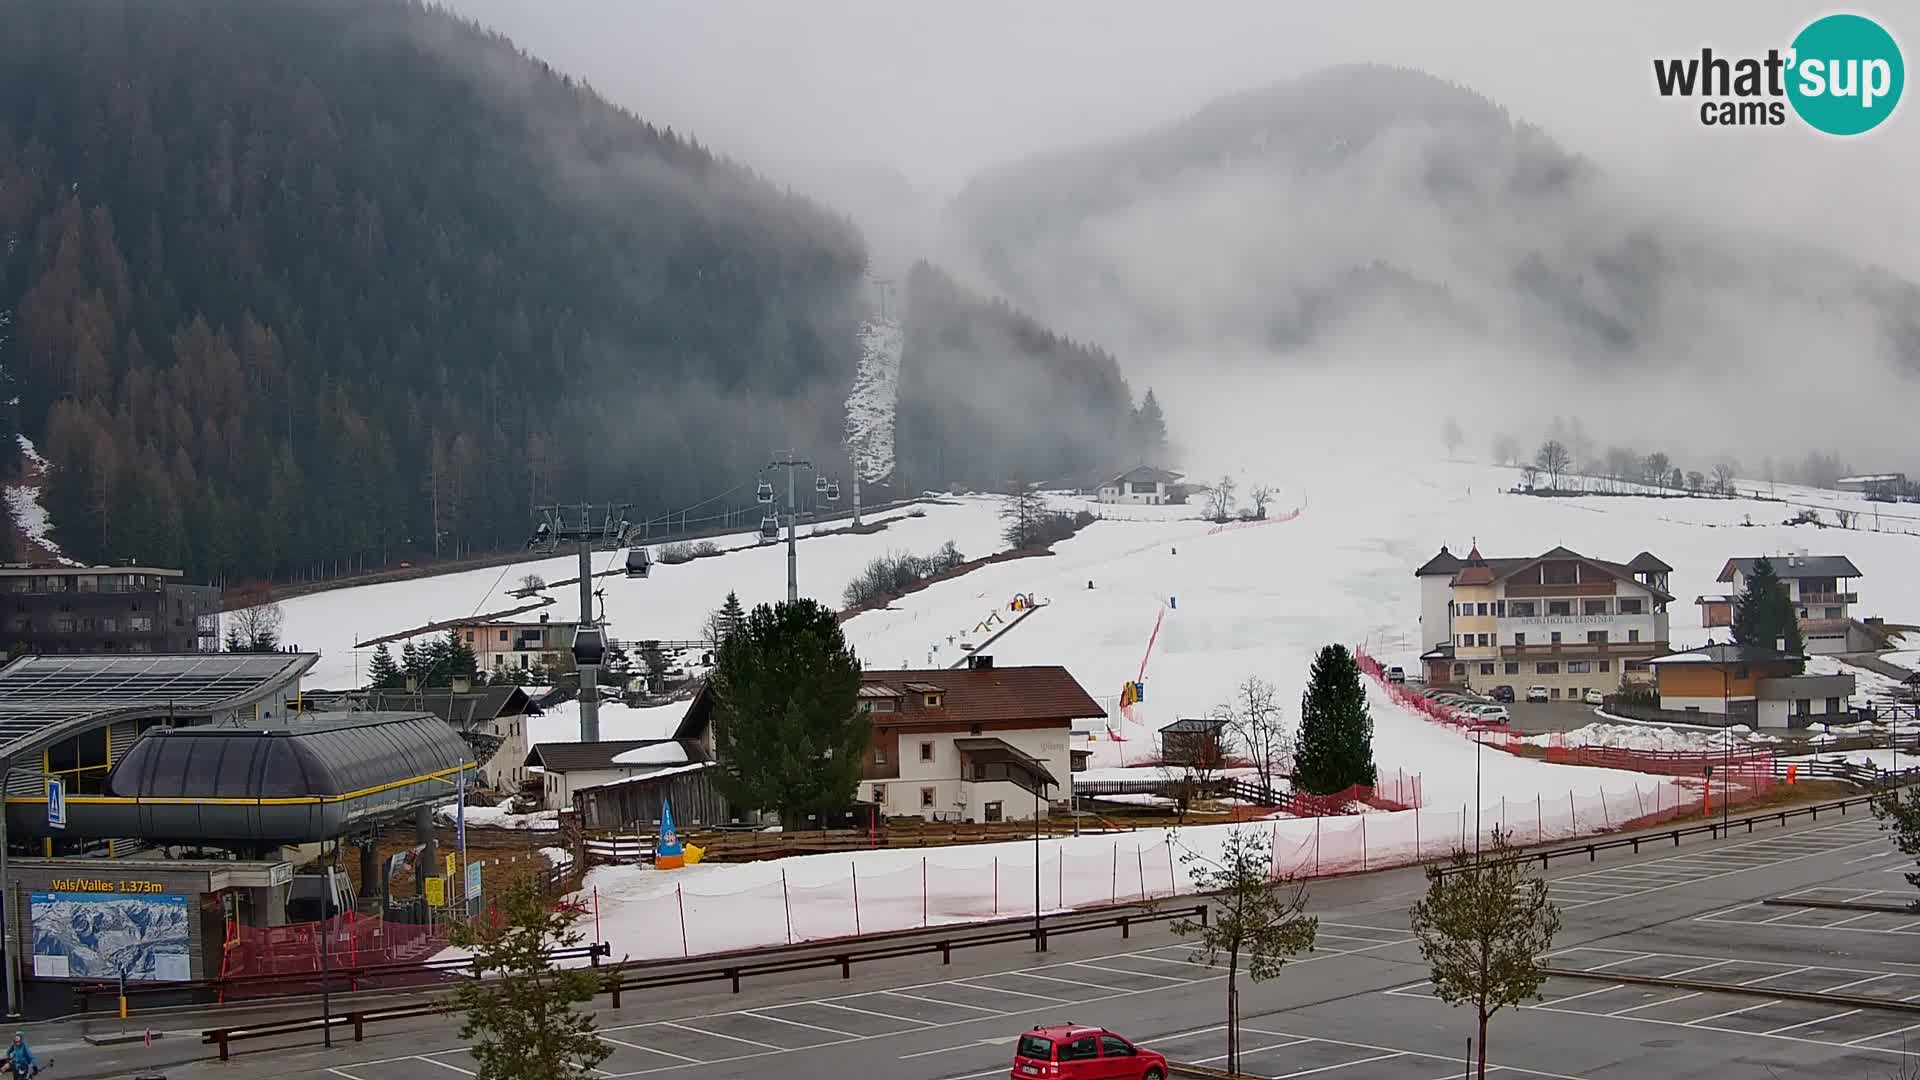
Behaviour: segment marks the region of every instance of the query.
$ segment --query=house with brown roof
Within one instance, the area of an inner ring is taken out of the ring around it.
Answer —
[[[995,667],[990,656],[974,654],[964,668],[863,671],[856,706],[871,719],[873,728],[857,798],[878,805],[885,815],[977,822],[1027,819],[1047,815],[1050,803],[1070,797],[1072,721],[1105,717],[1106,712],[1062,666]],[[711,692],[703,686],[676,731],[676,737],[704,747],[710,756],[714,747]]]
[[[1611,691],[1624,679],[1651,680],[1648,659],[1668,652],[1669,565],[1647,551],[1624,563],[1592,558],[1560,546],[1532,557],[1487,559],[1475,544],[1463,560],[1445,550],[1415,572],[1422,582],[1422,640],[1430,646],[1422,656],[1430,685],[1467,686],[1481,691],[1506,683],[1522,694],[1531,686],[1545,686],[1552,698],[1579,700],[1587,689]],[[1446,582],[1445,602],[1437,602],[1439,580]]]
[[[1872,650],[1884,647],[1883,635],[1855,619],[1852,608],[1860,601],[1853,582],[1863,575],[1847,556],[1813,556],[1798,551],[1768,559],[1775,574],[1785,586],[1797,616],[1808,654],[1819,655]],[[1732,627],[1739,596],[1743,595],[1758,558],[1729,558],[1715,580],[1731,587],[1729,593],[1702,595],[1695,600],[1701,609],[1703,627]]]
[[[541,784],[543,809],[560,810],[574,808],[576,794],[582,790],[693,765],[702,765],[710,760],[699,744],[667,739],[644,740],[611,740],[596,742],[564,742],[535,744],[524,756],[523,763],[529,775],[537,776]]]

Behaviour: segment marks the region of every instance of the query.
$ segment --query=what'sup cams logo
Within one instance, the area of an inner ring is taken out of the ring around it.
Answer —
[[[1699,98],[1699,122],[1706,126],[1780,126],[1787,123],[1788,107],[1807,125],[1828,135],[1849,136],[1868,132],[1887,120],[1899,103],[1904,85],[1904,65],[1899,47],[1891,35],[1875,21],[1855,14],[1830,14],[1802,28],[1787,50],[1769,49],[1764,57],[1728,58],[1703,47],[1697,57],[1654,59],[1655,84],[1662,97]]]

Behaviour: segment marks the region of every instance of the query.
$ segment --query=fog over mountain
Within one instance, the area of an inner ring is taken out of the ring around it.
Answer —
[[[1899,434],[1920,388],[1920,254],[1907,239],[1920,229],[1920,125],[1911,102],[1868,137],[1828,139],[1800,127],[1707,129],[1692,104],[1657,96],[1650,60],[1712,47],[1726,55],[1764,54],[1827,9],[1797,0],[1733,0],[1627,11],[1491,0],[1473,15],[1394,0],[1366,0],[1320,9],[1225,0],[1174,6],[1136,0],[900,5],[840,0],[795,9],[749,4],[620,8],[560,0],[534,14],[508,0],[452,0],[566,70],[849,214],[866,234],[880,270],[926,255],[968,287],[1002,295],[1036,320],[1114,353],[1131,385],[1155,385],[1191,472],[1230,465],[1283,442],[1291,455],[1433,452],[1446,414],[1460,418],[1474,454],[1498,431],[1534,443],[1556,415],[1581,416],[1597,440],[1664,448],[1691,466],[1834,450],[1853,467],[1920,469],[1920,449]]]

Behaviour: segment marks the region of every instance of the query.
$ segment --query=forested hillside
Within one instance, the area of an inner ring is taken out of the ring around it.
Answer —
[[[525,538],[531,504],[549,500],[634,501],[640,514],[685,506],[748,481],[773,446],[832,454],[853,369],[864,244],[848,222],[605,102],[494,36],[417,4],[377,0],[12,0],[0,7],[0,359],[19,399],[11,419],[55,465],[47,500],[59,544],[78,559],[133,558],[223,580],[283,574],[313,562],[507,548]]]
[[[1096,346],[1066,339],[1000,300],[975,296],[930,264],[920,263],[909,273],[895,440],[899,461],[896,488],[912,491],[955,484],[1003,492],[1011,484],[1085,480],[1116,474],[1142,462],[1166,464],[1167,436],[1159,405],[1149,390],[1136,410],[1129,387],[1114,357]]]

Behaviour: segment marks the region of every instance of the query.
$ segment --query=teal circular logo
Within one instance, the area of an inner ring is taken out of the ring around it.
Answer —
[[[1845,136],[1861,134],[1881,124],[1897,107],[1904,85],[1904,67],[1898,45],[1887,31],[1871,19],[1851,14],[1831,14],[1806,26],[1792,42],[1792,68],[1786,93],[1795,111],[1807,125],[1827,134]]]

